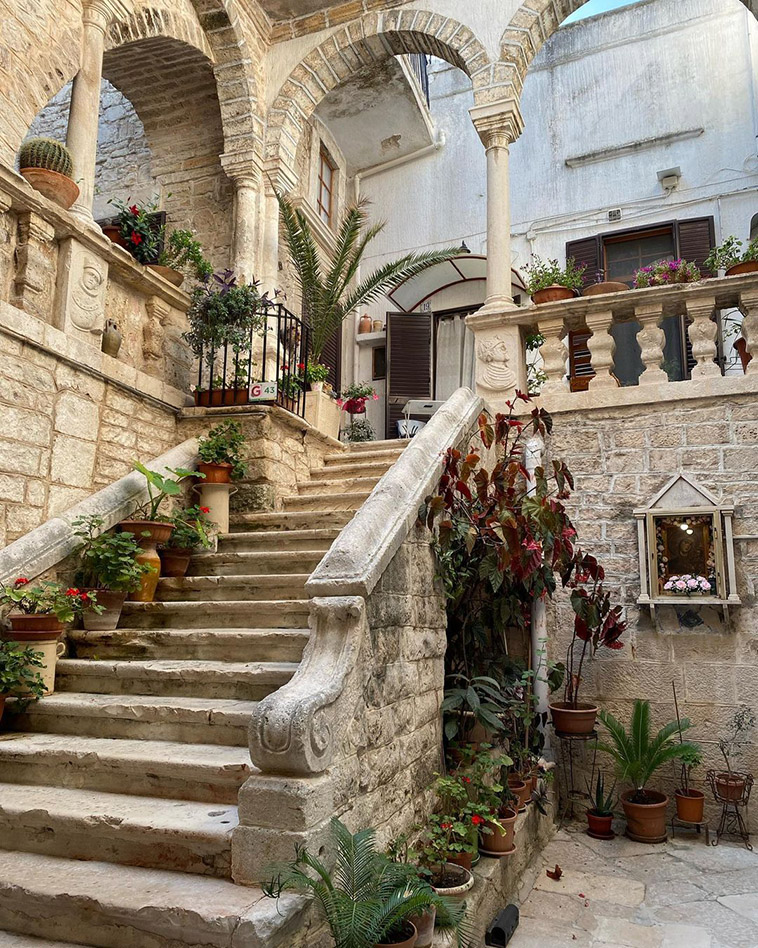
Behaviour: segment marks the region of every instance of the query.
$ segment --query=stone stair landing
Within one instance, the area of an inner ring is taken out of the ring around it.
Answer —
[[[0,944],[43,946],[58,942],[106,948],[180,948],[184,946],[289,946],[296,922],[257,889],[236,886],[231,879],[231,849],[239,788],[254,771],[247,747],[247,728],[256,703],[291,679],[307,645],[309,606],[304,585],[325,552],[405,446],[400,443],[377,443],[335,453],[273,513],[242,511],[234,514],[230,533],[219,538],[218,551],[194,556],[186,579],[161,579],[155,604],[127,603],[118,629],[111,633],[71,632],[68,655],[58,665],[56,693],[3,720],[15,731],[0,735]]]

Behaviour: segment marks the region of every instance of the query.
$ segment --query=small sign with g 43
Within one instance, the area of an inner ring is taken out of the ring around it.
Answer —
[[[278,392],[277,386],[277,382],[255,382],[250,386],[249,399],[252,402],[261,401],[259,402],[276,401]]]

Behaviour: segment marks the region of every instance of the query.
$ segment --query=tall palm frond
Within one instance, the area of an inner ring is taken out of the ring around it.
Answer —
[[[369,245],[381,232],[385,225],[381,222],[370,225],[367,209],[369,203],[364,199],[346,208],[337,232],[334,255],[330,261],[322,262],[313,232],[304,214],[294,206],[289,197],[275,191],[279,203],[284,236],[291,262],[295,270],[303,305],[303,314],[311,328],[311,355],[318,361],[326,344],[351,312],[380,298],[402,282],[419,274],[430,267],[446,261],[458,254],[455,248],[406,255],[398,260],[385,264],[354,286],[364,256]]]
[[[596,741],[597,749],[608,753],[614,760],[619,778],[634,785],[635,790],[642,790],[656,771],[667,762],[678,759],[687,762],[699,756],[699,747],[695,743],[674,740],[680,731],[680,725],[675,721],[667,723],[651,740],[651,719],[649,702],[637,699],[634,703],[629,732],[611,712],[601,711],[598,717],[609,733],[610,742]],[[688,730],[692,725],[688,719],[682,719],[681,732]]]

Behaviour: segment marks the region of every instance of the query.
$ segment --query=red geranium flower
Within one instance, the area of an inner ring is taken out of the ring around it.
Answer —
[[[300,371],[304,371],[305,369],[305,364],[306,363],[302,362],[298,364],[298,368]]]
[[[90,598],[87,593],[82,593],[80,599],[81,597],[81,602],[84,604],[89,602]]]
[[[131,236],[131,240],[134,245],[137,246],[142,242],[142,238],[140,234],[134,232]]]
[[[476,814],[472,816],[472,824],[476,826],[483,824],[485,822],[483,818]]]
[[[452,828],[452,824],[450,823],[442,823],[440,827],[444,830],[448,830]]]
[[[200,511],[204,514],[208,514],[210,512],[210,508],[208,507],[200,507]]]
[[[466,783],[470,783],[471,782],[471,778],[467,776],[463,776],[462,775],[461,780]]]
[[[72,588],[67,589],[65,595],[70,597],[77,596],[81,593],[80,592],[78,588],[70,587]]]
[[[23,586],[29,584],[29,579],[25,577],[20,577],[16,579],[14,585],[17,587]]]

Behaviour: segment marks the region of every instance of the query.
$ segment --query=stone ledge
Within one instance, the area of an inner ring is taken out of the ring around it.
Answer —
[[[162,408],[180,409],[186,404],[188,396],[183,392],[136,368],[109,356],[88,343],[70,336],[48,323],[5,302],[0,301],[0,330],[24,343],[32,346],[81,371],[95,376],[127,390],[132,394],[149,401],[158,403]]]

